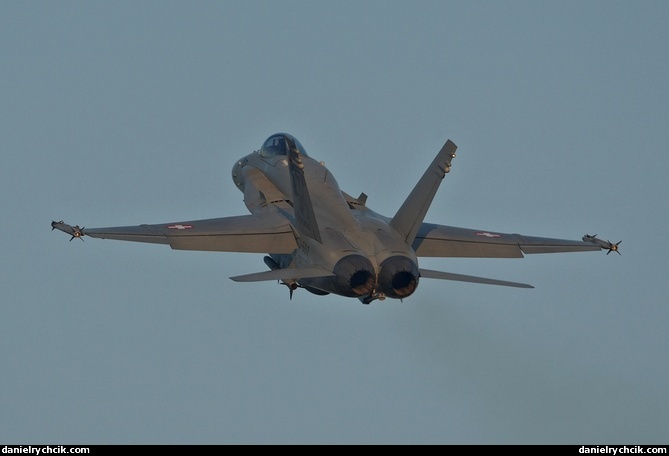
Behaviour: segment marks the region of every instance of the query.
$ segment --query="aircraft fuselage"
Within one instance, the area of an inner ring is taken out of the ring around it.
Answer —
[[[408,297],[414,292],[418,284],[419,276],[416,254],[397,231],[388,224],[390,220],[372,211],[362,204],[347,200],[334,177],[325,166],[303,153],[299,155],[304,188],[291,179],[290,158],[283,154],[270,155],[261,149],[238,160],[234,166],[232,173],[235,184],[244,194],[244,202],[251,213],[266,211],[276,211],[289,220],[295,233],[298,247],[291,255],[270,255],[280,268],[295,267],[300,268],[316,265],[332,272],[335,276],[306,278],[300,279],[299,284],[310,290],[366,299]],[[313,220],[300,214],[298,207],[305,204],[305,193],[311,206],[304,211],[313,211]]]

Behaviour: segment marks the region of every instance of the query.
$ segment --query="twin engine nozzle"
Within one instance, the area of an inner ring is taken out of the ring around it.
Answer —
[[[397,256],[389,257],[381,263],[377,283],[373,265],[366,257],[359,255],[349,255],[339,260],[333,270],[334,275],[333,284],[336,293],[351,297],[364,297],[376,293],[381,293],[387,297],[399,299],[408,297],[416,290],[419,278],[418,266],[410,258],[403,256]]]

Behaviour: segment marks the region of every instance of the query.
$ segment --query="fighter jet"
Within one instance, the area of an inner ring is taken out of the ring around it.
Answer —
[[[51,226],[70,235],[70,241],[86,237],[163,244],[179,250],[262,253],[268,270],[231,277],[236,282],[276,281],[288,287],[292,300],[294,290],[301,288],[317,295],[331,294],[359,299],[363,304],[387,298],[404,300],[416,292],[420,279],[438,279],[525,288],[534,288],[526,284],[419,268],[419,257],[523,258],[525,254],[592,251],[619,252],[616,244],[586,234],[580,241],[539,237],[449,226],[423,222],[442,180],[450,170],[457,146],[450,140],[446,142],[396,213],[391,217],[381,215],[367,206],[367,194],[353,197],[341,190],[334,176],[323,163],[311,158],[298,140],[285,132],[270,136],[258,150],[238,160],[232,168],[232,181],[243,194],[243,200],[250,214],[219,218],[107,228],[83,228],[52,220]]]

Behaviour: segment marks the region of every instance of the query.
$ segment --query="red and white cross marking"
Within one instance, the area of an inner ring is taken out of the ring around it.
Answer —
[[[191,225],[173,224],[175,225],[168,225],[167,228],[170,229],[184,230],[193,228],[193,226]]]
[[[482,236],[490,238],[496,238],[501,237],[501,235],[487,232],[476,232],[478,233],[474,233],[478,236]]]

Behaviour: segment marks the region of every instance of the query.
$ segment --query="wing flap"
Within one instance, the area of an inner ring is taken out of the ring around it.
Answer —
[[[169,238],[169,243],[172,249],[179,250],[210,251],[254,253],[262,253],[285,254],[293,252],[297,246],[293,234],[291,230],[278,233],[254,233],[232,234],[177,236]]]
[[[433,224],[423,223],[420,228],[412,246],[419,257],[444,257],[509,258],[523,258],[523,254],[515,235],[496,233],[480,230],[476,230]]]
[[[603,249],[600,246],[589,242],[570,240],[538,237],[519,235],[515,235],[519,240],[519,246],[525,254],[558,253],[580,252],[591,251],[599,251]]]
[[[82,230],[82,235],[94,238],[150,243],[169,244],[169,240],[164,233],[157,229],[157,227],[152,225],[140,225],[138,226],[116,227],[85,229]]]
[[[290,254],[298,247],[291,226],[285,220],[272,218],[267,214],[252,214],[245,216],[232,217],[189,222],[185,222],[181,225],[192,227],[167,234],[169,243],[172,249],[179,250],[220,251],[232,252]],[[173,228],[167,228],[173,232]]]

